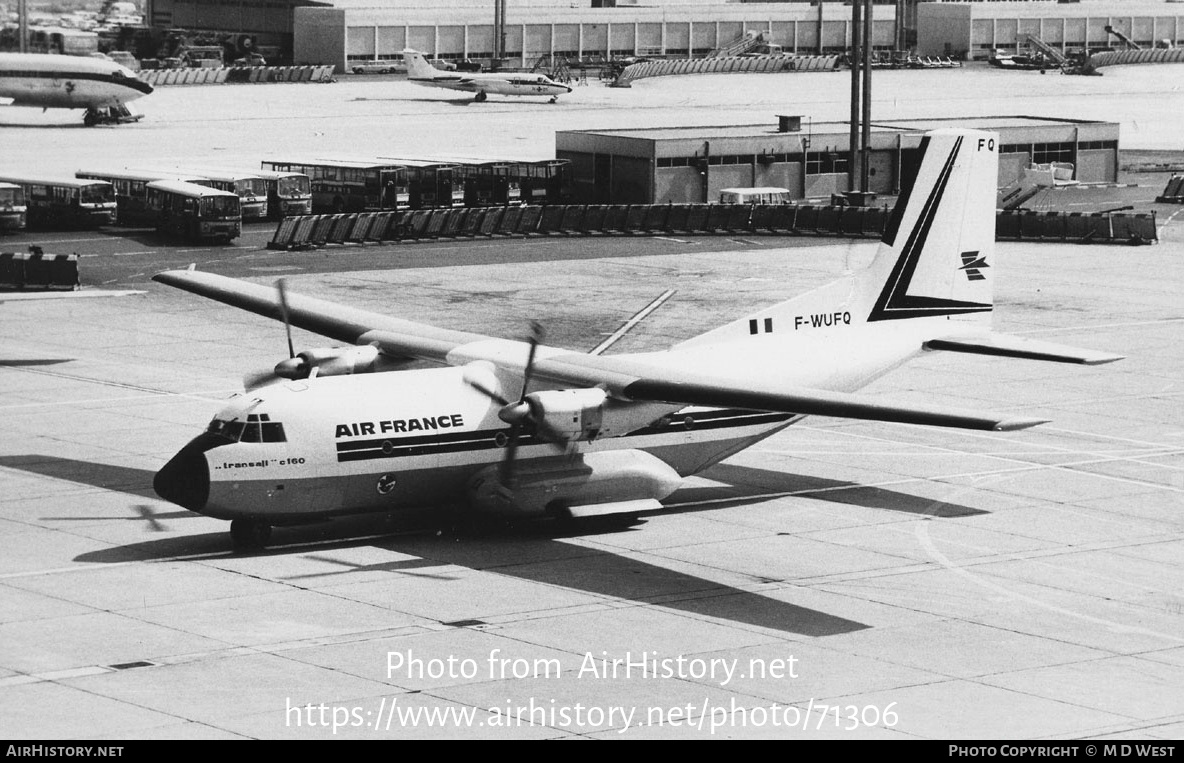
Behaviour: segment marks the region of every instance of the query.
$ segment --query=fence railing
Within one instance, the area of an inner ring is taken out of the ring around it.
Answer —
[[[267,247],[274,249],[292,249],[334,244],[509,236],[573,236],[663,234],[700,235],[727,234],[793,234],[850,237],[880,237],[890,212],[885,207],[770,205],[668,204],[664,205],[565,205],[429,209],[288,217],[281,221]],[[998,211],[996,227],[996,239],[1009,240],[1150,243],[1156,240],[1155,214],[1026,212]]]
[[[318,66],[234,67],[164,69],[144,70],[138,73],[141,80],[153,86],[236,83],[289,82],[327,82],[333,79],[334,65],[319,65]]]

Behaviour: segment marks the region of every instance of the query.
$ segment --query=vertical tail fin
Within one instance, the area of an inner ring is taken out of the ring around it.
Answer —
[[[741,340],[746,337],[789,339],[806,329],[897,321],[940,319],[947,333],[952,321],[988,326],[993,305],[993,276],[998,137],[993,133],[962,129],[942,129],[927,134],[921,145],[921,157],[915,180],[904,188],[890,217],[876,255],[867,269],[679,344],[679,348]]]
[[[432,79],[441,72],[430,65],[421,52],[411,49],[405,49],[402,52],[407,69],[409,79]]]

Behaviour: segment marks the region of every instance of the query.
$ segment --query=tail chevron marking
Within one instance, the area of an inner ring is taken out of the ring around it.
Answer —
[[[993,305],[921,296],[912,296],[907,293],[915,270],[925,247],[935,215],[940,205],[958,154],[965,138],[958,137],[918,218],[888,278],[867,319],[868,322],[888,320],[941,316],[990,311]],[[977,252],[962,253],[963,269],[972,281],[984,278],[977,268],[986,267],[985,260],[979,258]]]

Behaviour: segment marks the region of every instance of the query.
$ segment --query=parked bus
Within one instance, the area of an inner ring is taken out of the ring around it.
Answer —
[[[156,213],[149,208],[147,198],[147,187],[150,182],[162,180],[180,180],[195,181],[197,177],[186,177],[177,170],[138,170],[124,169],[80,169],[74,174],[78,178],[100,180],[111,183],[118,209],[118,219],[121,224],[131,226],[142,225],[151,226],[156,224]]]
[[[464,205],[471,206],[518,204],[550,204],[565,203],[571,195],[571,174],[570,161],[565,159],[532,160],[509,158],[494,159],[433,155],[431,160],[454,165]]]
[[[413,209],[447,207],[453,206],[455,200],[463,199],[463,179],[459,173],[457,164],[453,162],[382,156],[378,160],[404,169],[406,173],[407,196],[405,201],[401,199],[400,203]]]
[[[791,194],[788,189],[779,187],[745,187],[743,188],[726,188],[720,190],[720,204],[733,204],[750,205],[754,204],[767,205],[784,205],[792,203]]]
[[[522,203],[533,204],[558,204],[567,203],[571,196],[572,182],[571,161],[566,159],[548,159],[521,162],[522,167],[519,175],[520,199]]]
[[[199,242],[223,241],[228,242],[241,234],[241,207],[240,198],[237,194],[183,181],[169,180],[159,180],[147,183],[147,204],[156,216],[155,226],[159,233]]]
[[[269,218],[278,219],[288,216],[304,215],[312,212],[312,199],[310,178],[304,173],[259,169],[251,172],[262,178],[266,184]]]
[[[26,227],[26,205],[23,188],[18,184],[0,182],[0,231],[7,230],[18,230]]]
[[[29,227],[55,228],[94,227],[114,223],[116,215],[116,204],[111,184],[103,181],[68,178],[46,178],[31,176],[0,176],[0,181],[20,186],[24,194],[26,209],[26,221]]]
[[[240,199],[242,218],[252,220],[265,219],[268,215],[268,193],[265,180],[252,171],[246,172],[207,168],[182,167],[178,169],[188,181],[238,195]]]
[[[309,178],[313,212],[330,213],[383,210],[399,208],[399,198],[407,195],[406,170],[377,160],[349,160],[327,159],[287,160],[274,159],[262,161],[262,169],[280,172],[303,174]]]

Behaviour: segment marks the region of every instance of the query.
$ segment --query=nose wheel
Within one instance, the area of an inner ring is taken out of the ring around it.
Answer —
[[[265,548],[271,537],[271,525],[259,520],[245,519],[236,519],[231,522],[230,532],[235,551],[255,551]]]
[[[486,92],[482,90],[477,92],[474,100],[477,102],[482,102],[486,101],[487,97]]]

